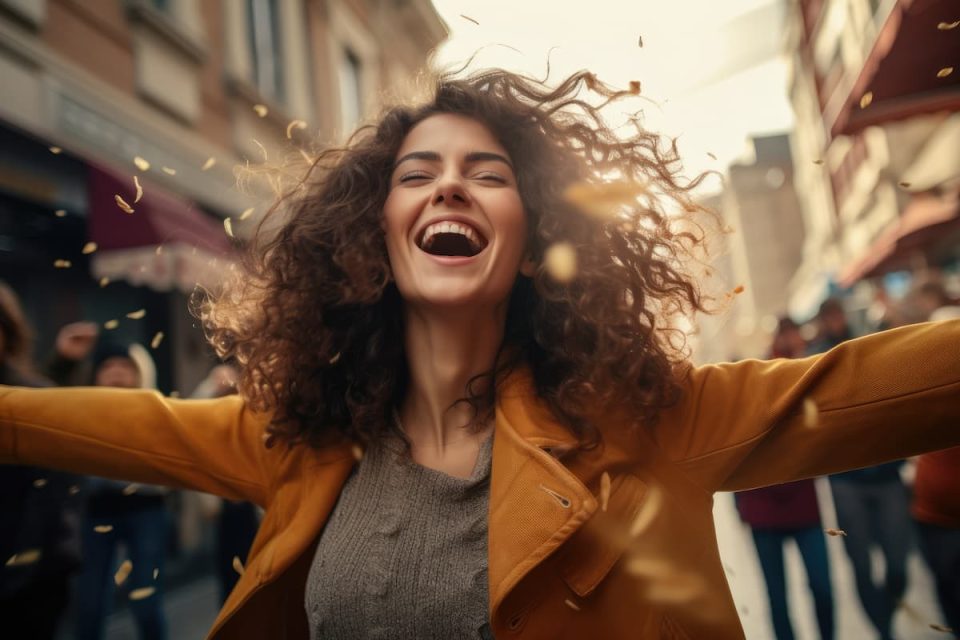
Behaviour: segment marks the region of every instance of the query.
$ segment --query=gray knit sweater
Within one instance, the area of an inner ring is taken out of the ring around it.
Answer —
[[[336,506],[322,534],[306,584],[305,601],[312,640],[331,638],[342,640],[366,638],[417,639],[491,638],[488,622],[487,551],[487,512],[493,436],[483,444],[471,478],[459,479],[414,463],[396,439],[371,446],[345,485]]]

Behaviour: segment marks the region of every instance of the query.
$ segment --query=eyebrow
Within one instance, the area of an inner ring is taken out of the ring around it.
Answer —
[[[466,154],[465,159],[465,163],[473,163],[487,161],[496,161],[504,163],[513,171],[513,166],[509,159],[498,153],[482,151],[477,151]],[[437,162],[442,159],[439,153],[431,151],[416,151],[405,155],[397,160],[394,164],[394,170],[402,163],[409,160],[421,160]]]

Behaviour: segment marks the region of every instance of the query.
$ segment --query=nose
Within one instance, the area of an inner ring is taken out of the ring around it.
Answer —
[[[462,178],[458,173],[446,172],[436,184],[435,191],[432,198],[432,204],[437,205],[442,204],[449,206],[467,205],[470,201],[469,195],[463,184]]]

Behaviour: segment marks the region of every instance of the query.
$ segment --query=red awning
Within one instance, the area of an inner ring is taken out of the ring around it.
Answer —
[[[956,0],[898,0],[880,31],[857,80],[831,127],[833,136],[854,133],[868,126],[935,112],[960,110],[960,61],[958,57],[958,31],[937,29],[940,22],[950,23],[958,19]],[[861,98],[868,93],[872,93],[872,101],[864,108],[860,107]],[[939,78],[937,72],[948,67],[956,67],[952,73]]]
[[[900,217],[885,228],[864,254],[841,271],[838,280],[840,286],[848,288],[860,280],[880,275],[901,268],[909,268],[913,254],[924,251],[939,240],[960,229],[960,200],[957,193],[943,197],[925,193],[913,196]]]
[[[93,255],[92,268],[96,278],[124,279],[137,286],[145,284],[162,291],[178,288],[186,293],[192,291],[197,283],[210,286],[232,262],[233,249],[221,224],[192,203],[148,182],[142,177],[143,195],[139,202],[134,203],[136,191],[132,175],[124,175],[110,169],[90,165],[88,180],[90,202],[88,224],[89,239],[97,244],[97,252]],[[124,212],[116,202],[115,195],[119,195],[135,210],[132,214]]]

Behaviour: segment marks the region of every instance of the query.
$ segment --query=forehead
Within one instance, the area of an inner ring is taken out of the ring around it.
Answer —
[[[466,116],[455,114],[436,114],[426,118],[417,124],[408,132],[397,154],[398,158],[408,153],[416,151],[434,151],[445,157],[479,151],[496,152],[509,158],[509,154],[485,125],[479,121]]]

